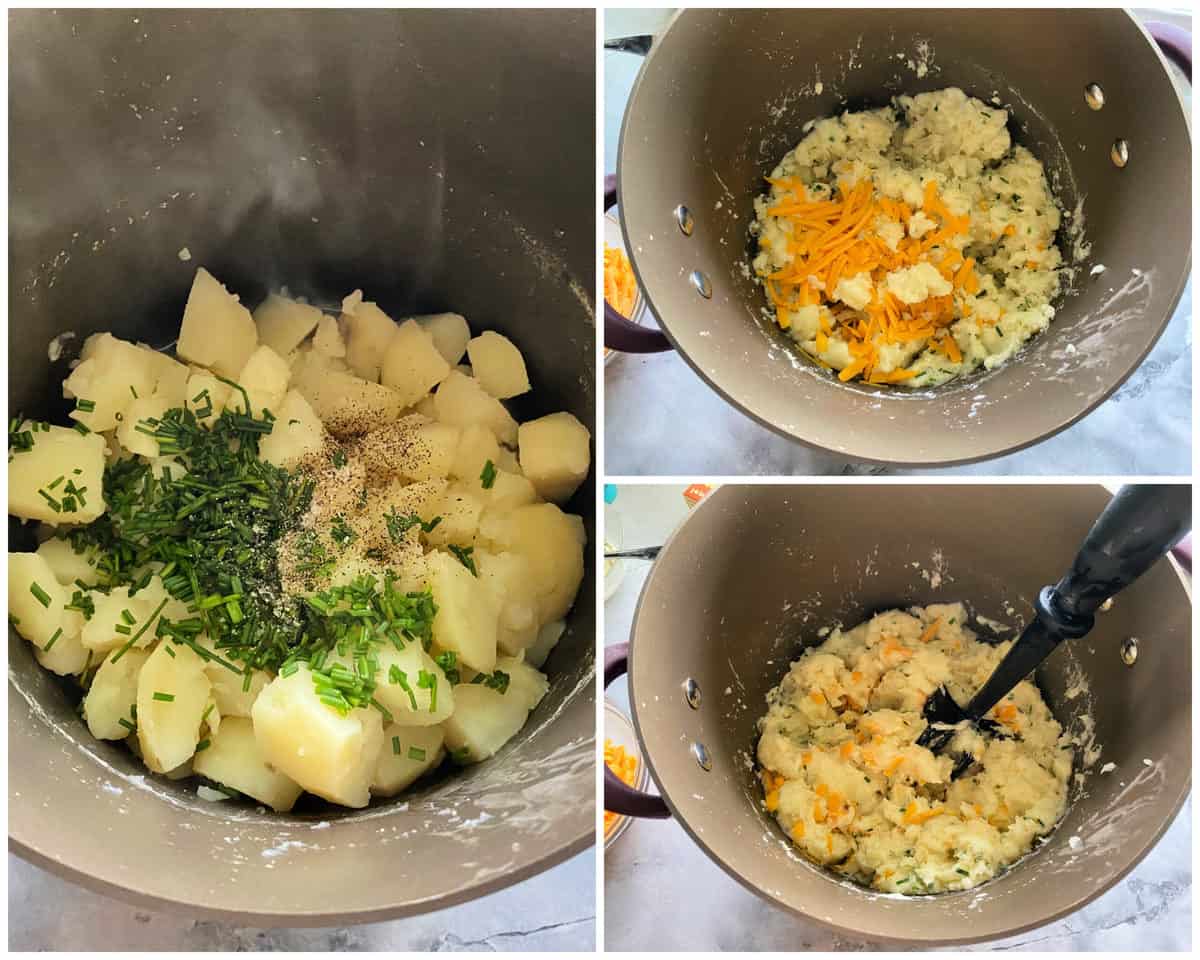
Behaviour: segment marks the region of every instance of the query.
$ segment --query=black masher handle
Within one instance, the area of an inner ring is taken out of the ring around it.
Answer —
[[[964,710],[973,720],[981,717],[1039,665],[1060,642],[1085,636],[1093,627],[1095,613],[1104,602],[1134,582],[1185,536],[1191,526],[1191,487],[1187,484],[1143,484],[1123,486],[1108,504],[1086,537],[1068,573],[1054,586],[1041,589],[1035,607],[1036,619],[1028,626],[993,673]]]

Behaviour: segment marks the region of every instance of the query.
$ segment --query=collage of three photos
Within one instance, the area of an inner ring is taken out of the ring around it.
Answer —
[[[8,943],[10,951],[816,952],[966,949],[1190,952],[1192,704],[1191,11],[1174,9],[911,7],[15,9],[8,11],[9,427]]]

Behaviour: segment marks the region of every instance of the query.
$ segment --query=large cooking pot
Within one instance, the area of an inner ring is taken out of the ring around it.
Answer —
[[[655,40],[629,98],[620,137],[617,190],[626,245],[640,284],[664,333],[635,326],[606,310],[606,344],[626,351],[675,348],[705,381],[734,406],[769,428],[806,444],[865,460],[910,465],[946,465],[989,458],[1033,444],[1074,423],[1113,393],[1145,357],[1170,319],[1188,278],[1190,258],[1190,141],[1186,115],[1161,53],[1130,14],[1117,9],[892,9],[684,10]],[[892,96],[941,89],[949,85],[988,100],[995,94],[1012,114],[1011,133],[1045,163],[1058,197],[1090,244],[1088,256],[1064,230],[1063,254],[1078,272],[1050,327],[1000,369],[925,391],[842,383],[805,357],[788,336],[762,316],[767,299],[750,271],[753,200],[766,187],[763,179],[802,137],[804,124],[815,118],[886,104]],[[1172,57],[1190,56],[1190,39],[1164,27]],[[1118,142],[1124,144],[1124,161],[1113,161]],[[1090,85],[1099,84],[1104,106],[1099,105]]]
[[[856,938],[927,945],[988,940],[1033,928],[1080,908],[1113,885],[1137,864],[1172,822],[1189,791],[1191,759],[1191,625],[1189,595],[1172,560],[1164,559],[1118,597],[1085,640],[1063,644],[1035,674],[1055,717],[1079,739],[1068,813],[1043,846],[1002,875],[970,891],[918,897],[879,894],[845,881],[802,858],[765,808],[755,771],[756,721],[766,712],[766,696],[805,646],[820,642],[817,630],[835,623],[851,626],[886,608],[961,600],[974,612],[1018,629],[1029,618],[1038,588],[1058,581],[1110,496],[1093,485],[724,486],[701,502],[663,548],[642,589],[628,644],[608,649],[606,683],[628,668],[630,701],[639,742],[662,798],[632,792],[606,773],[605,808],[637,816],[673,816],[714,861],[735,879],[769,901]],[[1128,667],[1122,657],[1123,641],[1136,637],[1137,659]]]
[[[357,285],[394,316],[451,309],[510,336],[523,349],[535,390],[513,408],[519,420],[563,408],[594,425],[594,323],[589,295],[594,269],[594,17],[591,11],[16,11],[10,21],[10,408],[62,423],[61,383],[69,360],[47,361],[48,341],[71,330],[70,348],[98,329],[163,346],[175,338],[194,270],[201,263],[251,305],[278,286],[333,304]],[[194,786],[150,776],[123,746],[94,741],[77,715],[70,689],[35,664],[28,645],[10,632],[9,822],[11,849],[40,865],[110,894],[254,925],[331,925],[389,918],[457,903],[525,878],[594,842],[594,581],[590,565],[566,635],[547,664],[552,689],[513,743],[488,762],[358,813],[315,804],[288,816],[197,800]],[[587,482],[568,506],[594,531],[592,484]],[[10,549],[28,549],[29,534],[10,522]]]

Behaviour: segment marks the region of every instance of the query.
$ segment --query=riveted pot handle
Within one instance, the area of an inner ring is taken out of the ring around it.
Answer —
[[[1182,69],[1190,82],[1192,78],[1192,38],[1190,32],[1183,28],[1173,24],[1159,21],[1147,21],[1144,25],[1164,55]]]
[[[672,344],[660,330],[644,327],[634,323],[617,311],[605,299],[604,304],[605,325],[604,332],[605,347],[622,352],[635,353],[650,353],[666,351],[672,349]],[[616,182],[616,175],[608,175],[605,179],[604,210],[609,210],[617,203]]]
[[[604,808],[610,812],[640,818],[669,818],[671,814],[663,798],[634,789],[619,779],[606,764],[604,768]],[[606,688],[616,679],[626,673],[628,668],[628,643],[605,647],[604,680]]]

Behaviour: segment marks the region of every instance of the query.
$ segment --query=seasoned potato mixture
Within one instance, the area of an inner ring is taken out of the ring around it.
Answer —
[[[983,644],[965,624],[965,608],[956,603],[883,613],[849,631],[834,629],[822,644],[805,652],[767,697],[769,711],[759,722],[758,760],[766,807],[804,856],[859,883],[890,893],[919,894],[971,888],[991,878],[1031,850],[1038,839],[1051,831],[1065,811],[1073,758],[1070,744],[1033,683],[1025,680],[988,714],[1001,732],[986,737],[975,728],[959,729],[944,755],[936,755],[915,742],[927,725],[922,713],[926,698],[943,684],[958,703],[966,703],[992,672],[1012,643]],[[955,755],[970,754],[975,761],[958,781],[950,779]]]
[[[84,719],[93,737],[125,741],[150,770],[175,779],[196,774],[227,796],[245,795],[278,811],[289,811],[305,791],[346,807],[365,807],[373,796],[393,796],[444,762],[467,764],[486,760],[518,732],[550,686],[541,668],[561,635],[584,572],[583,520],[560,509],[590,472],[590,432],[568,412],[517,424],[502,402],[532,389],[519,348],[497,332],[472,333],[464,317],[450,313],[395,321],[356,290],[335,317],[305,303],[273,294],[252,313],[202,268],[191,287],[174,356],[103,333],[89,337],[62,390],[74,407],[69,428],[15,417],[9,432],[9,513],[38,524],[36,551],[9,553],[9,620],[45,669],[79,680]]]
[[[755,201],[758,251],[752,267],[766,291],[773,319],[819,364],[836,372],[839,380],[921,387],[937,385],[981,368],[991,369],[1005,363],[1028,339],[1049,325],[1061,285],[1062,259],[1055,242],[1061,216],[1041,163],[1026,148],[1011,144],[1006,113],[949,87],[936,92],[896,97],[890,107],[818,120],[769,176],[770,191]]]

